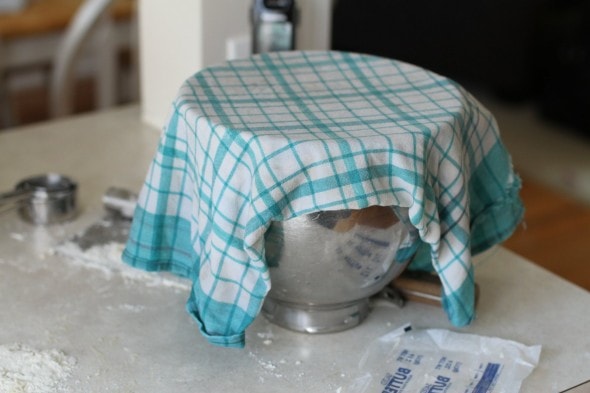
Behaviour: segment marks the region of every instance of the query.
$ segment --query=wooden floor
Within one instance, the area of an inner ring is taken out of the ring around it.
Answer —
[[[577,201],[529,179],[524,178],[521,194],[526,209],[524,223],[503,246],[519,254],[564,278],[590,291],[590,206]]]
[[[524,222],[507,241],[504,246],[562,277],[590,291],[590,206],[570,198],[548,187],[524,177],[521,195],[526,209]],[[46,92],[41,90],[18,94],[14,98],[15,113],[21,124],[47,120]],[[82,80],[78,87],[78,99],[77,112],[83,112],[92,109],[92,84]]]

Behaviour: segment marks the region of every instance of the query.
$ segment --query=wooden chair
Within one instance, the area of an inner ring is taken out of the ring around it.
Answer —
[[[116,50],[114,42],[112,22],[107,12],[113,0],[85,0],[76,13],[65,33],[56,53],[53,63],[53,70],[50,80],[50,112],[52,117],[66,116],[73,112],[74,102],[73,86],[75,78],[76,62],[82,49],[89,44],[93,45],[97,75],[96,89],[97,93],[97,106],[99,110],[115,105]]]
[[[4,70],[1,63],[0,65],[0,132],[2,128],[9,127],[13,125],[12,113],[11,108],[11,104],[8,93],[5,79]],[[2,58],[0,54],[0,62],[2,62]]]

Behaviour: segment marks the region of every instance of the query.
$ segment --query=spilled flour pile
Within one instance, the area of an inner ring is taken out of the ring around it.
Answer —
[[[191,286],[189,282],[167,273],[148,272],[128,266],[122,261],[121,256],[124,248],[124,244],[117,242],[111,242],[104,244],[95,245],[86,249],[82,249],[75,241],[68,241],[56,247],[53,251],[65,256],[70,264],[99,271],[103,273],[106,278],[110,279],[114,276],[119,276],[129,283],[138,283],[153,287],[168,287],[176,290],[189,291]]]
[[[10,346],[0,346],[0,393],[43,393],[59,391],[63,384],[69,377],[76,363],[76,359],[54,349],[42,351],[38,351],[20,344],[15,344]]]

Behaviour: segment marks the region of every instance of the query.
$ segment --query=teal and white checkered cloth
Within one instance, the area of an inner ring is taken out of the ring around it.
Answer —
[[[180,90],[140,196],[124,258],[127,263],[151,271],[166,270],[192,279],[194,284],[186,307],[210,342],[224,346],[243,347],[246,327],[256,318],[271,284],[264,254],[264,234],[271,222],[324,210],[359,209],[374,205],[409,207],[411,223],[418,229],[423,245],[413,264],[424,265],[424,260],[440,275],[444,289],[444,306],[451,322],[457,326],[469,324],[474,317],[474,278],[470,256],[508,238],[522,217],[523,208],[518,195],[520,183],[512,168],[510,157],[502,144],[492,115],[456,83],[436,74],[402,62],[371,56],[338,52],[293,52],[268,53],[207,68],[187,80]]]

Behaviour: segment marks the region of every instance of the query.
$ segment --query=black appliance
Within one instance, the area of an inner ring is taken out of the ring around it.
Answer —
[[[569,126],[590,137],[590,117],[587,113],[590,109],[590,0],[554,0],[540,12],[536,29],[534,59],[535,80],[537,89],[536,94],[541,112],[546,118]]]
[[[295,32],[297,12],[295,0],[255,0],[252,8],[253,44],[253,53],[261,53],[273,51],[293,50],[295,47]]]
[[[497,0],[491,1],[449,0],[444,2],[427,0],[402,1],[396,0],[335,0],[333,14],[332,49],[373,54],[409,62],[431,70],[456,80],[469,88],[474,87],[493,92],[500,98],[512,101],[534,101],[544,116],[581,131],[590,137],[590,39],[590,0]]]

